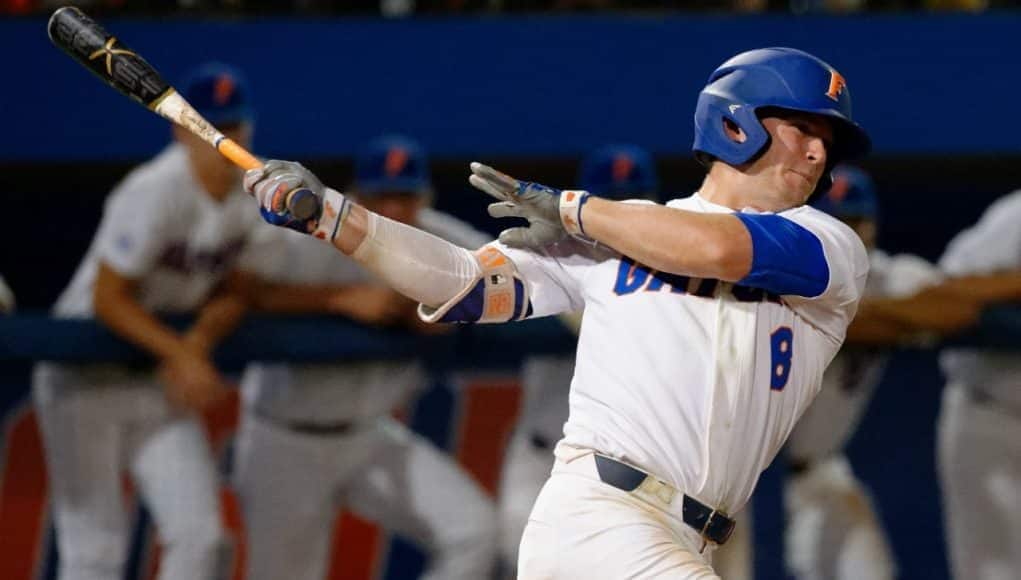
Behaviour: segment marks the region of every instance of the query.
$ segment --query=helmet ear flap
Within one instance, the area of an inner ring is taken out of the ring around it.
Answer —
[[[730,165],[740,165],[752,160],[766,148],[769,142],[769,134],[755,114],[755,108],[733,103],[727,99],[704,92],[700,97],[696,110],[696,137],[693,149],[702,155],[697,156],[705,165],[706,159],[718,159]],[[736,141],[727,133],[726,121],[732,123],[744,133],[745,139],[740,142]]]

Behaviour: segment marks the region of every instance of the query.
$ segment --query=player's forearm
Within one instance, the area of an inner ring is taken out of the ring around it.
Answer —
[[[977,301],[957,298],[950,295],[923,292],[912,297],[891,299],[869,299],[863,302],[852,326],[866,323],[895,325],[904,329],[905,334],[929,333],[946,334],[960,331],[977,322],[981,307]]]
[[[343,290],[333,286],[297,284],[283,284],[273,283],[266,284],[260,293],[254,305],[258,309],[263,311],[281,314],[305,314],[320,313],[330,309],[327,305],[336,300],[339,294],[343,294]]]
[[[94,302],[94,308],[97,319],[117,335],[144,350],[159,359],[170,357],[184,347],[184,341],[180,335],[143,308],[132,296],[119,293],[97,293]]]
[[[911,331],[944,334],[959,332],[977,323],[982,310],[987,304],[1021,299],[1021,273],[1008,272],[997,274],[951,278],[907,298],[885,299],[869,299],[862,304],[866,316],[883,318],[894,323],[902,325]]]
[[[703,214],[654,205],[620,203],[593,197],[587,201],[582,213],[584,230],[587,235],[623,254],[659,271],[675,274],[732,281],[740,280],[748,274],[752,265],[752,241],[749,232],[739,219],[729,214]]]
[[[227,336],[235,330],[254,301],[264,284],[256,275],[242,271],[234,271],[227,278],[218,292],[213,295],[199,311],[195,321],[185,334],[184,338],[188,345],[203,353],[209,353]]]
[[[941,316],[928,305],[912,303],[910,299],[866,299],[860,304],[857,314],[848,328],[846,340],[850,343],[878,346],[894,346],[916,341],[921,337],[940,335],[957,330],[970,323],[971,319],[966,313],[958,311],[947,311],[947,316]]]
[[[920,294],[939,296],[948,301],[958,299],[975,301],[984,305],[991,303],[1021,300],[1021,272],[1011,271],[984,275],[960,276],[947,279],[940,284],[924,291]]]
[[[428,306],[437,307],[445,303],[476,282],[481,268],[473,253],[431,234],[372,213],[360,206],[354,204],[333,243],[335,247],[358,262],[399,293]]]
[[[918,334],[898,322],[877,317],[868,317],[861,319],[857,317],[848,328],[845,341],[851,344],[874,346],[894,346],[904,343]]]
[[[248,309],[248,303],[243,297],[233,293],[227,293],[216,296],[204,305],[194,323],[183,336],[186,344],[202,353],[209,353],[227,336],[235,330],[242,320]]]

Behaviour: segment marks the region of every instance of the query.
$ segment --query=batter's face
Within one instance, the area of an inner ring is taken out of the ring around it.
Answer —
[[[399,192],[374,194],[369,196],[359,196],[358,202],[368,210],[393,220],[413,226],[417,223],[419,211],[424,207],[427,201],[425,196],[417,193]]]
[[[745,173],[756,177],[765,192],[776,198],[790,201],[792,205],[801,205],[814,190],[826,167],[827,153],[832,146],[834,137],[832,124],[823,116],[799,112],[778,111],[769,113],[760,120],[771,137],[768,149],[745,169]]]
[[[221,198],[238,186],[242,171],[208,144],[186,130],[175,126],[174,130],[175,138],[187,149],[189,158],[198,180],[216,199]],[[218,127],[225,136],[233,140],[243,147],[250,148],[252,133],[251,123],[242,122]]]

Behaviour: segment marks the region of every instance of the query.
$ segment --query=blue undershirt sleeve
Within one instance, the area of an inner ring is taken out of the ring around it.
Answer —
[[[752,268],[748,275],[737,283],[746,286],[761,288],[780,295],[793,295],[812,298],[822,295],[829,283],[830,273],[821,241],[814,233],[791,220],[774,214],[754,214],[734,213],[747,228],[751,236],[753,248]]]

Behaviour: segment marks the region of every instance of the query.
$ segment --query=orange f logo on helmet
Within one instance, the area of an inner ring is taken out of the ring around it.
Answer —
[[[408,152],[403,148],[399,147],[395,147],[388,150],[384,163],[385,171],[387,176],[392,177],[396,176],[403,171],[409,158]]]
[[[833,184],[827,195],[832,202],[836,204],[842,203],[849,193],[851,186],[850,180],[844,175],[840,175],[833,179]]]
[[[614,158],[612,165],[612,176],[613,182],[618,183],[623,182],[627,180],[635,164],[633,159],[627,155],[619,155]]]
[[[227,75],[221,75],[216,79],[214,87],[214,100],[216,104],[222,106],[227,103],[234,91],[235,84],[233,79]]]
[[[835,70],[831,70],[831,77],[829,87],[826,96],[835,101],[839,101],[839,95],[842,93],[846,86],[846,81],[842,75]]]

